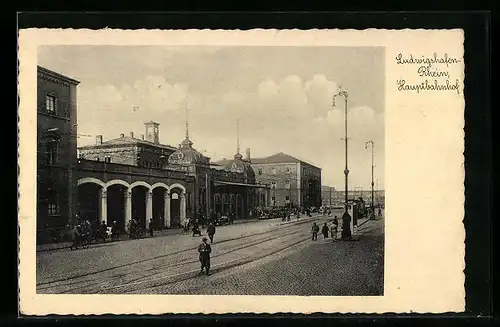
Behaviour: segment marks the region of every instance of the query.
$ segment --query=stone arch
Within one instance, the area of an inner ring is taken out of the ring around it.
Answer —
[[[132,189],[137,186],[141,186],[145,187],[149,190],[151,191],[152,189],[151,185],[150,185],[147,183],[143,181],[135,181],[137,182],[133,182],[130,186],[130,189]]]
[[[107,188],[112,185],[120,185],[124,186],[128,188],[130,188],[130,185],[126,182],[125,181],[116,179],[117,180],[112,180],[107,182],[106,184],[106,188]]]
[[[183,185],[178,183],[173,183],[175,184],[170,185],[169,190],[172,190],[173,188],[177,188],[181,189],[183,193],[186,193],[186,189]]]
[[[170,187],[167,185],[161,182],[158,182],[156,183],[151,186],[151,190],[152,190],[158,187],[162,187],[168,192],[170,192]]]
[[[86,177],[78,180],[78,186],[83,184],[90,183],[96,184],[102,187],[103,189],[106,188],[106,183],[105,183],[100,180],[96,178],[90,177]]]

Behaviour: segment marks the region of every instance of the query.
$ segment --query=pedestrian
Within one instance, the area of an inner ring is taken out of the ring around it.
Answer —
[[[337,239],[338,229],[338,225],[339,225],[337,216],[335,216],[333,221],[332,224],[331,230],[333,242],[334,241]]]
[[[325,222],[322,228],[322,233],[324,237],[325,241],[328,237],[329,231],[329,229],[326,222]]]
[[[75,249],[80,245],[81,235],[81,226],[78,224],[73,227],[71,237],[72,235],[72,240],[73,242],[71,247]]]
[[[100,230],[99,234],[101,239],[102,239],[103,243],[106,242],[106,237],[107,229],[106,222],[103,220],[100,226]]]
[[[215,226],[211,221],[207,229],[207,233],[210,239],[210,243],[213,243],[213,240],[216,230]]]
[[[85,223],[85,235],[86,239],[90,245],[91,241],[92,243],[92,226],[89,220],[86,220]]]
[[[207,243],[207,239],[208,238],[204,237],[202,239],[202,243],[198,246],[199,258],[201,265],[201,270],[200,274],[204,274],[203,273],[204,268],[207,276],[211,274],[209,273],[210,267],[210,260],[211,246]]]
[[[319,227],[316,223],[315,221],[312,226],[312,230],[311,228],[312,234],[312,240],[315,241],[317,240],[317,235],[319,231]]]
[[[381,210],[379,207],[378,212],[378,216],[381,216]]]
[[[153,220],[154,219],[150,218],[148,228],[150,236],[151,237],[153,237]]]
[[[197,235],[201,236],[201,232],[199,228],[199,224],[198,219],[196,219],[193,225],[193,230],[192,228],[193,233],[192,236],[196,236]]]
[[[116,221],[113,221],[111,232],[112,238],[112,240],[118,240],[119,236],[119,232],[118,228],[117,223]]]
[[[348,212],[346,206],[346,209],[342,217],[343,224],[342,225],[342,238],[347,239],[351,239],[352,236],[351,233],[350,227],[351,217]]]

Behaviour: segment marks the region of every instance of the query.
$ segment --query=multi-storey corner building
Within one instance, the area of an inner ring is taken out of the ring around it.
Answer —
[[[304,161],[281,152],[274,155],[263,158],[251,158],[250,161],[258,183],[267,184],[271,185],[271,205],[278,206],[289,206],[302,207],[321,206],[321,168],[315,166]]]
[[[77,159],[77,85],[81,82],[39,66],[37,70],[37,231],[59,229],[69,223],[76,213],[77,193],[77,179],[73,174]]]

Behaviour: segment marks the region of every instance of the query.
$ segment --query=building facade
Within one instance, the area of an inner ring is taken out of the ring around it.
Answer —
[[[268,184],[271,186],[270,202],[272,206],[312,207],[313,206],[317,207],[321,206],[321,169],[308,163],[289,155],[282,153],[263,158],[253,158],[249,159],[255,174],[257,183]]]
[[[336,205],[337,201],[336,191],[335,187],[327,186],[322,186],[322,205],[325,206],[331,206]]]
[[[144,228],[151,218],[157,228],[179,227],[183,219],[195,219],[200,214],[207,216],[213,213],[227,214],[232,213],[237,218],[247,218],[253,216],[258,201],[255,200],[258,192],[266,192],[269,186],[256,184],[252,168],[238,153],[229,165],[212,164],[210,159],[195,149],[187,131],[185,138],[177,149],[159,143],[159,124],[152,122],[145,123],[148,139],[136,139],[132,136],[126,137],[122,134],[119,138],[105,142],[98,136],[96,145],[81,147],[78,167],[79,201],[78,211],[80,216],[94,222],[103,221],[108,224],[115,220],[120,229],[126,230],[131,219],[137,219]]]
[[[38,66],[37,71],[37,230],[51,230],[63,227],[67,224],[76,211],[77,183],[74,173],[77,157],[77,86],[81,82],[42,67]]]
[[[146,134],[141,134],[140,138],[136,138],[132,132],[127,136],[121,133],[119,138],[114,139],[103,142],[102,135],[96,135],[96,145],[83,146],[78,148],[78,157],[81,159],[103,161],[110,163],[114,163],[137,166],[147,168],[161,168],[167,163],[170,155],[176,151],[176,148],[169,145],[164,145],[159,142],[159,124],[153,121],[144,123]]]

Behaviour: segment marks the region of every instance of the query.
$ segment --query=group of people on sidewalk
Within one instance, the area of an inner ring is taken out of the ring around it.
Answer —
[[[89,244],[96,240],[100,240],[105,243],[110,236],[112,240],[117,240],[119,237],[119,229],[116,221],[113,221],[110,229],[104,220],[99,224],[98,222],[93,226],[91,222],[87,219],[80,219],[77,215],[77,224],[73,225],[66,225],[67,230],[70,230],[71,240],[72,244],[71,248],[76,248],[84,244]]]
[[[323,236],[323,239],[327,239],[330,236],[333,241],[337,241],[338,232],[339,228],[338,230],[339,225],[337,215],[329,225],[326,221],[321,229],[321,232]],[[315,222],[314,221],[311,229],[312,235],[312,240],[315,241],[317,240],[320,229],[319,225]]]
[[[338,239],[339,227],[339,223],[338,218],[336,215],[332,221],[329,225],[326,221],[320,230],[323,235],[323,239],[325,240],[330,237],[334,242]],[[342,215],[342,225],[340,229],[342,239],[350,239],[352,236],[350,228],[351,217],[347,211]],[[311,230],[312,236],[312,240],[315,241],[317,240],[318,234],[320,231],[319,225],[314,221]]]

